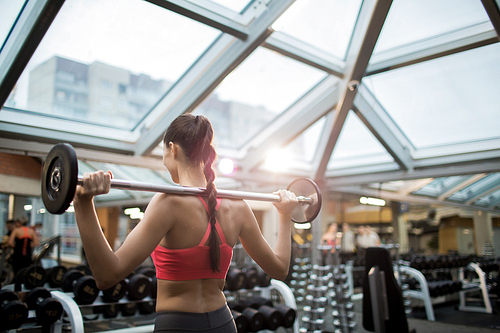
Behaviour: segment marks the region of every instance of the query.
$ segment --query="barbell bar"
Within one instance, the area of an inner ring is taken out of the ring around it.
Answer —
[[[70,144],[62,143],[54,146],[47,156],[42,169],[42,199],[47,211],[53,214],[62,214],[69,208],[76,190],[76,185],[83,185],[83,177],[78,175],[78,162],[76,152]],[[316,183],[306,177],[293,180],[286,189],[296,194],[299,203],[292,212],[292,221],[296,223],[308,223],[315,219],[321,208],[322,200],[320,191]],[[205,196],[204,188],[192,187],[185,187],[176,185],[160,184],[155,184],[135,181],[112,179],[110,186],[115,189],[155,192],[182,195]],[[277,202],[281,201],[279,195],[241,191],[217,189],[217,197],[222,198]]]

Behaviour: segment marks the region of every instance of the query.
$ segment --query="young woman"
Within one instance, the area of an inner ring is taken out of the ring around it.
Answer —
[[[215,174],[212,166],[217,154],[212,144],[213,130],[207,117],[184,114],[174,120],[165,133],[163,161],[175,183],[184,186],[206,188],[206,196],[200,197],[158,193],[152,199],[142,220],[127,237],[121,247],[114,253],[102,234],[93,204],[93,196],[109,192],[112,173],[101,171],[84,175],[83,186],[78,186],[74,199],[75,215],[89,264],[100,289],[109,288],[125,277],[151,254],[156,266],[158,282],[155,331],[182,332],[196,331],[213,332],[236,332],[235,324],[223,293],[224,281],[231,259],[233,247],[239,239],[248,254],[273,278],[283,280],[287,275],[291,253],[291,212],[298,202],[295,195],[289,191],[281,190],[274,193],[281,196],[281,201],[274,204],[278,210],[279,228],[276,245],[273,251],[262,235],[255,217],[245,201],[217,198],[214,184]]]

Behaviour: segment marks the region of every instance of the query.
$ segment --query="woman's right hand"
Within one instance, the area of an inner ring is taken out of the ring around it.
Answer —
[[[273,205],[277,208],[279,213],[284,214],[291,214],[291,213],[298,203],[296,196],[293,192],[286,190],[280,190],[273,193],[275,195],[279,195],[281,199],[279,202],[273,202]]]
[[[109,192],[111,187],[111,180],[113,177],[111,170],[106,172],[100,170],[95,172],[89,173],[85,173],[83,176],[83,184],[77,186],[74,199],[79,200],[91,200],[95,195],[105,194]]]

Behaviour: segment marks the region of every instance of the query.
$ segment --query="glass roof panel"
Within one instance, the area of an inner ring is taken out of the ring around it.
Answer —
[[[26,3],[25,0],[5,0],[0,2],[0,11],[1,15],[0,24],[0,52],[3,48],[3,46],[21,11]]]
[[[481,206],[494,208],[496,206],[500,205],[500,189],[486,195],[474,202],[474,206],[475,205]]]
[[[256,50],[230,74],[225,78],[206,100],[195,109],[193,113],[206,115],[213,125],[216,136],[214,140],[218,147],[235,149],[239,148],[320,81],[326,77],[326,73],[261,47]]]
[[[367,85],[393,119],[406,135],[416,148],[421,148],[496,138],[500,136],[498,110],[495,106],[500,106],[500,42],[475,49],[371,76],[363,78],[363,83]]]
[[[394,160],[386,150],[361,121],[351,110],[347,117],[329,162],[328,169],[338,169],[369,165],[373,165],[381,163],[393,162]]]
[[[294,3],[280,18],[273,26],[273,28],[309,44],[329,53],[341,59],[345,59],[346,53],[359,12],[362,1],[360,0],[353,1],[337,0],[301,0]]]
[[[213,42],[220,35],[220,31],[164,9],[145,1],[133,0],[114,1],[110,0],[67,0],[31,59],[5,106],[58,117],[131,130],[149,111],[168,90]]]
[[[452,194],[448,199],[449,200],[461,202],[465,202],[481,193],[489,190],[493,186],[498,186],[500,183],[500,173],[494,173],[490,174],[476,182]]]
[[[485,10],[480,1],[460,0],[423,0],[419,1],[394,1],[391,6],[387,19],[385,22],[379,38],[375,47],[374,54],[378,53],[404,45],[410,44],[479,24],[485,22],[489,22],[489,18]]]
[[[312,162],[315,156],[317,146],[323,130],[325,123],[325,116],[317,121],[289,144],[288,144],[286,148],[290,153],[291,157],[296,160],[306,162]]]
[[[449,177],[442,177],[434,179],[432,182],[413,192],[411,194],[429,196],[433,197],[437,197],[449,189],[467,180],[471,176],[453,176]]]

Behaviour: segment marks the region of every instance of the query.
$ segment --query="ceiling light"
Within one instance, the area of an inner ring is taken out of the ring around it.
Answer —
[[[24,205],[24,210],[27,211],[31,211],[33,207],[32,205]]]
[[[366,197],[361,197],[360,200],[359,200],[361,204],[364,204],[378,206],[385,206],[386,202],[385,200],[376,198]]]
[[[235,167],[233,160],[232,160],[228,158],[223,158],[219,160],[217,166],[220,173],[227,176],[233,174]]]
[[[130,215],[140,213],[140,208],[136,207],[132,208],[128,208],[124,210],[124,212],[126,215]]]

